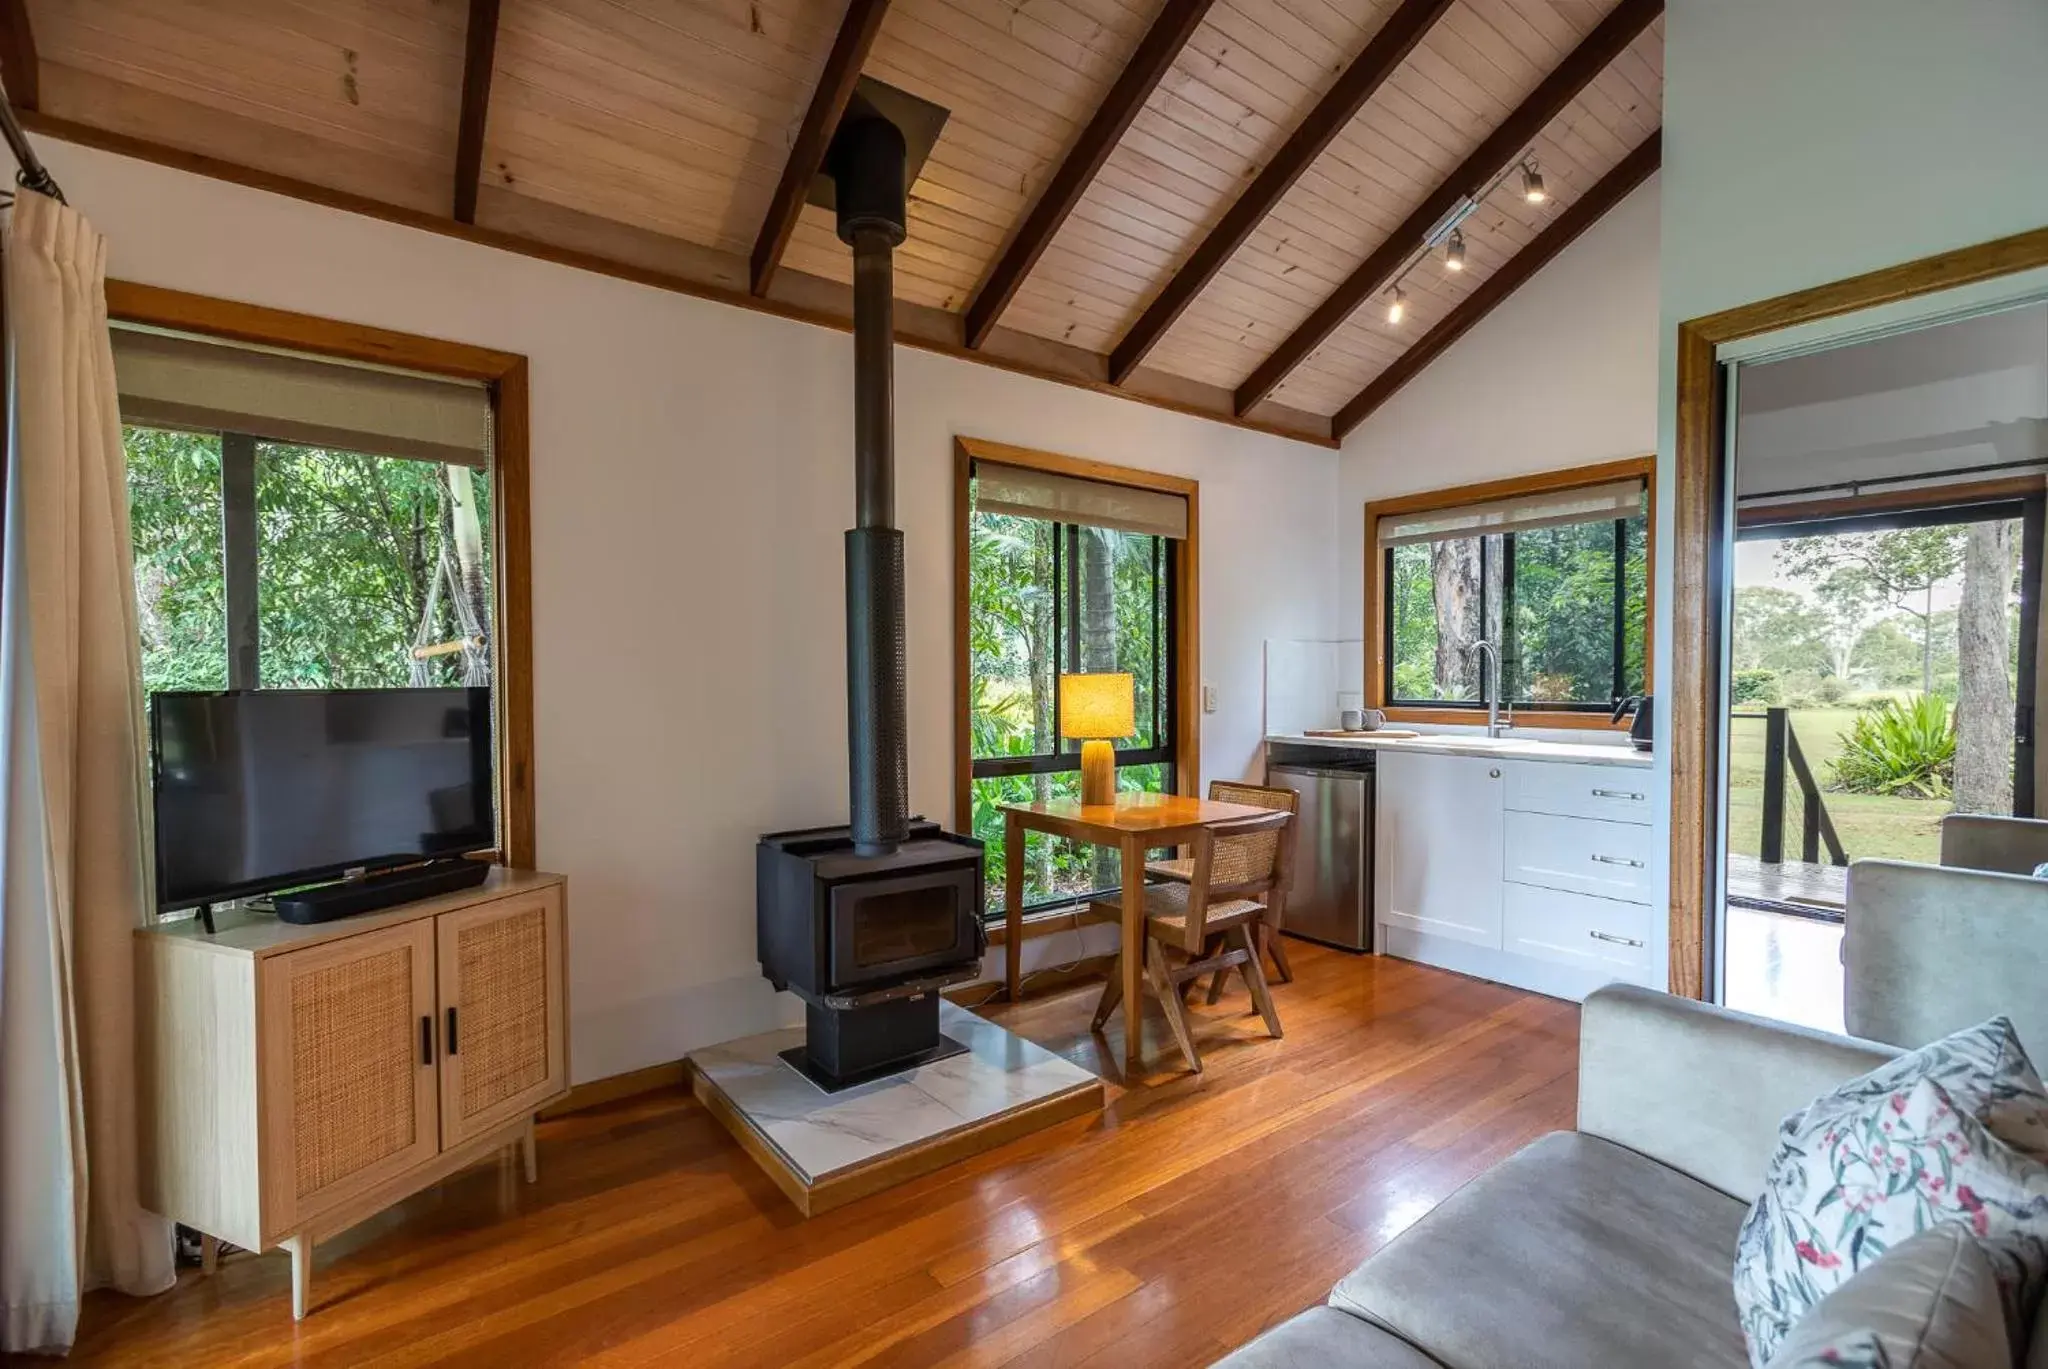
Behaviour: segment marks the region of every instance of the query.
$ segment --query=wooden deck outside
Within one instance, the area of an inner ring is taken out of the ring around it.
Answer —
[[[1847,867],[1790,860],[1769,864],[1749,855],[1729,854],[1727,874],[1727,900],[1731,906],[1840,920],[1846,905]]]

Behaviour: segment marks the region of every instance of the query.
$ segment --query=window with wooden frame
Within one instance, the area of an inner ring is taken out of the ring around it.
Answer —
[[[523,868],[534,864],[526,360],[505,353],[110,280],[107,291],[128,454],[146,688],[490,686],[497,720],[498,859]]]
[[[1187,793],[1198,775],[1195,646],[1196,482],[971,439],[957,442],[957,825],[986,842],[990,916],[1003,915],[1003,803],[1075,796],[1079,788],[1079,741],[1062,738],[1057,681],[1061,674],[1115,672],[1133,675],[1136,725],[1133,735],[1115,740],[1121,790]],[[1119,885],[1116,853],[1072,846],[1033,832],[1025,855],[1028,908],[1056,907]]]
[[[1651,567],[1654,563],[1653,457],[1645,457],[1380,501],[1365,508],[1367,703],[1402,721],[1475,722],[1493,691],[1494,658],[1478,645],[1489,642],[1498,651],[1500,699],[1528,724],[1606,728],[1618,700],[1650,692]]]

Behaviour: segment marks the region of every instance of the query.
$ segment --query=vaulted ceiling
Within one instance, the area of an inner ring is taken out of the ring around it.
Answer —
[[[902,340],[1316,441],[1338,438],[1658,165],[1663,21],[1658,0],[647,0],[0,0],[0,74],[29,128],[741,304],[837,323],[849,314],[850,261],[827,212],[801,202],[830,128],[860,74],[897,86],[951,112],[911,192],[910,237],[896,256]],[[1452,273],[1429,238],[1459,212],[1467,267]],[[1532,156],[1550,194],[1541,205],[1525,200],[1518,168]],[[1398,279],[1406,317],[1391,324],[1384,307]]]

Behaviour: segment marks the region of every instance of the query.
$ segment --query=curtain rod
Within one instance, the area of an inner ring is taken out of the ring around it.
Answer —
[[[20,167],[15,180],[24,188],[48,196],[60,202],[66,202],[62,192],[29,143],[5,91],[4,83],[0,83],[0,137],[4,139]]]

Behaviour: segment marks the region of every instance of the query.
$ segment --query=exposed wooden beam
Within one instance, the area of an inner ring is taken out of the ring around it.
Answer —
[[[1304,172],[1407,57],[1454,0],[1405,0],[1366,46],[1169,281],[1111,353],[1111,380],[1123,383]]]
[[[821,165],[832,136],[851,97],[886,12],[888,0],[849,0],[849,4],[750,255],[750,289],[755,296],[765,296],[801,213],[810,186]]]
[[[65,118],[29,113],[21,122],[32,133],[399,225],[403,227],[734,307],[841,331],[851,327],[851,287],[793,270],[782,272],[771,295],[756,298],[746,288],[748,262],[743,257],[530,199],[496,186],[482,186],[479,197],[520,207],[491,210],[493,219],[522,224],[518,231],[459,223],[448,215],[405,206]],[[960,336],[960,313],[897,302],[897,343],[1050,382],[1067,385],[1272,436],[1335,448],[1327,417],[1270,403],[1248,417],[1232,413],[1230,391],[1145,367],[1121,388],[1108,383],[1106,355],[999,326],[983,349],[965,349]],[[564,231],[564,218],[581,226]]]
[[[1663,0],[1623,0],[1464,162],[1431,192],[1401,225],[1254,371],[1237,391],[1236,408],[1240,415],[1267,396],[1350,317],[1362,303],[1380,291],[1427,235],[1464,196],[1475,195],[1524,152],[1545,127],[1663,11]]]
[[[470,0],[468,14],[454,186],[453,217],[462,223],[474,223],[482,166],[501,0]]]
[[[1168,0],[1106,96],[965,311],[964,341],[970,349],[981,346],[995,323],[1207,13],[1214,0]]]
[[[0,0],[0,81],[4,81],[9,103],[18,112],[34,112],[40,108],[39,61],[25,0]]]
[[[1655,132],[1554,219],[1538,235],[1483,282],[1339,410],[1333,421],[1334,433],[1341,439],[1658,169],[1661,162],[1661,131]]]

